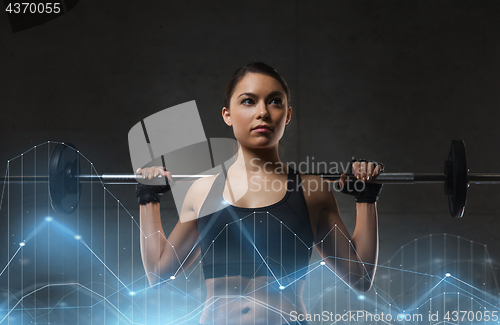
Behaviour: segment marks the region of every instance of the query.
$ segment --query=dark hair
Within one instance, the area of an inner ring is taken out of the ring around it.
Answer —
[[[258,73],[262,74],[267,75],[277,80],[285,91],[286,95],[287,102],[290,107],[291,103],[291,99],[289,87],[284,79],[275,69],[268,65],[262,62],[252,62],[236,70],[233,74],[227,85],[225,95],[224,102],[224,106],[229,109],[230,99],[238,82],[248,73]]]

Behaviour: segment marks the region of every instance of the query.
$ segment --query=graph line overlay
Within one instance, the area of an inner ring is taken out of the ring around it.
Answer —
[[[65,216],[59,215],[51,208],[47,182],[8,182],[10,175],[46,175],[51,151],[58,142],[49,141],[33,147],[7,162],[0,200],[0,230],[3,249],[0,254],[0,324],[52,324],[197,324],[204,310],[214,312],[247,304],[261,307],[282,319],[282,324],[290,323],[294,316],[308,318],[311,324],[380,324],[392,324],[402,322],[409,324],[462,324],[466,321],[481,324],[500,324],[491,316],[500,314],[499,270],[485,245],[451,234],[433,234],[412,240],[397,249],[390,259],[378,265],[373,287],[370,291],[361,293],[351,288],[346,281],[335,273],[331,261],[340,259],[334,256],[321,258],[317,251],[322,242],[308,247],[299,237],[293,245],[303,245],[313,252],[306,274],[291,282],[272,270],[269,263],[281,263],[275,260],[271,261],[256,245],[252,247],[262,268],[268,268],[272,275],[270,280],[260,286],[234,294],[218,295],[206,300],[207,290],[200,260],[209,256],[200,256],[188,267],[184,267],[188,258],[178,258],[179,267],[169,277],[163,278],[155,274],[145,274],[141,259],[140,244],[141,237],[164,236],[160,233],[146,234],[140,230],[133,192],[122,201],[112,193],[118,187],[107,186],[100,180],[83,184],[80,203],[73,215]],[[303,298],[307,314],[294,313],[289,310],[281,310],[255,293],[265,290],[292,290],[299,282],[304,282]],[[98,175],[93,163],[78,150],[82,173]],[[269,212],[255,211],[244,218],[265,218],[271,220],[277,218]],[[348,237],[335,226],[326,236]],[[158,277],[158,282],[151,287],[147,277]],[[170,221],[164,228],[167,235],[175,223]],[[165,212],[173,214],[172,220],[177,218],[175,208],[171,207]],[[286,249],[293,249],[291,243],[279,243]],[[226,227],[237,226],[243,218]],[[359,262],[357,256],[350,256],[351,261]],[[282,232],[292,231],[283,224]],[[225,228],[217,236],[225,236]]]

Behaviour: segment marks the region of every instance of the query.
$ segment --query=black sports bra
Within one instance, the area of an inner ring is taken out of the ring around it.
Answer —
[[[222,195],[225,183],[225,179],[222,173],[216,178],[208,195],[200,211],[200,215],[204,216],[203,211],[217,211],[197,219],[200,240],[203,271],[206,279],[230,276],[243,276],[251,278],[258,276],[273,276],[283,287],[305,275],[307,271],[314,238],[306,203],[302,189],[300,175],[289,167],[286,195],[279,201],[266,207],[250,208],[237,207],[229,204],[224,200]],[[206,210],[211,204],[213,210]],[[214,203],[219,209],[213,209]]]

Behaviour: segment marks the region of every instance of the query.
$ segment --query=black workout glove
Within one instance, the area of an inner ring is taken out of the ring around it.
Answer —
[[[357,203],[373,203],[377,202],[383,186],[383,184],[381,184],[366,182],[363,185],[363,182],[359,180],[349,182],[345,182],[343,188],[340,188],[338,182],[335,183],[336,189],[342,193],[354,196]],[[353,169],[353,163],[357,161],[362,162],[372,162],[375,168],[380,164],[382,167],[381,172],[385,171],[384,170],[384,165],[380,163],[374,161],[361,159],[355,159],[350,162],[347,172],[349,174],[354,174]]]
[[[171,190],[170,186],[167,180],[167,185],[146,185],[141,183],[137,183],[135,192],[138,199],[139,205],[145,205],[150,202],[160,202],[161,195]]]

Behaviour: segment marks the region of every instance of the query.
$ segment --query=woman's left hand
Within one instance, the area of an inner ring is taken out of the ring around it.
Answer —
[[[378,175],[383,171],[383,164],[372,161],[361,160],[357,160],[352,162],[352,167],[354,176],[359,180],[365,181],[369,181]]]
[[[361,189],[353,183],[349,184],[346,181],[346,175],[342,173],[341,177],[336,185],[338,190],[343,193],[355,196],[356,202],[361,203],[372,203],[377,202],[378,198],[382,189],[382,184],[370,183],[371,182],[365,183],[363,182],[372,180],[378,176],[384,169],[383,164],[374,161],[360,160],[352,160],[350,171],[356,179],[364,183]]]

